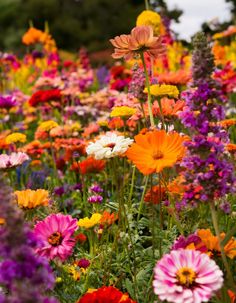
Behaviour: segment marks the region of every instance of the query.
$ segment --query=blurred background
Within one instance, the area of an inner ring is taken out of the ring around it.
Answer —
[[[50,33],[56,41],[59,48],[72,53],[78,51],[83,45],[91,53],[101,53],[110,47],[109,39],[117,35],[124,33],[128,33],[135,25],[135,21],[138,14],[145,9],[145,5],[144,0],[0,0],[0,47],[1,51],[13,51],[19,55],[25,48],[21,41],[23,35],[31,25],[39,29],[44,30],[46,23],[49,27]],[[188,43],[192,34],[196,31],[196,27],[202,28],[207,32],[215,32],[223,30],[227,28],[229,24],[235,23],[236,7],[236,0],[201,0],[197,1],[191,0],[150,0],[151,4],[161,15],[165,15],[171,22],[171,27],[175,34]],[[205,22],[202,18],[206,18]]]

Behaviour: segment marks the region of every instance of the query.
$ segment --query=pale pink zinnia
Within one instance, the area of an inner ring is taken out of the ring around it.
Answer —
[[[21,152],[15,153],[17,152],[14,152],[9,155],[5,154],[1,154],[0,157],[0,169],[8,169],[17,166],[21,165],[24,162],[30,159],[28,155],[25,153]]]
[[[77,220],[72,218],[70,215],[57,214],[53,214],[46,217],[43,221],[39,221],[34,228],[34,232],[38,238],[42,241],[42,246],[35,251],[40,255],[44,256],[51,260],[57,257],[64,261],[72,254],[75,243],[75,239],[73,237],[74,232],[78,228],[77,224]]]
[[[167,302],[180,303],[195,303],[208,302],[211,297],[215,294],[215,292],[221,288],[223,284],[223,273],[214,261],[210,259],[208,255],[204,254],[196,250],[186,250],[182,249],[180,250],[173,250],[168,254],[164,255],[162,259],[158,261],[154,269],[154,280],[153,282],[154,292],[159,298],[162,301],[166,300]]]
[[[148,26],[142,25],[144,26],[138,26],[132,29],[130,35],[123,35],[117,36],[113,39],[110,39],[110,41],[115,48],[115,52],[112,55],[113,58],[118,59],[120,58],[131,59],[136,53],[145,52],[154,58],[164,54],[166,50],[165,46],[162,42],[162,38],[160,36],[156,37],[154,35],[152,26]]]

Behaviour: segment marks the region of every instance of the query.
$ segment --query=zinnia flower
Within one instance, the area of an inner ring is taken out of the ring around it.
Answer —
[[[95,159],[100,159],[111,158],[120,155],[124,154],[127,150],[129,146],[133,143],[133,139],[127,138],[123,136],[119,136],[114,133],[111,132],[107,132],[106,134],[102,136],[96,141],[93,144],[91,141],[86,149],[87,154],[95,157]]]
[[[86,217],[82,219],[79,219],[78,224],[78,226],[86,228],[90,228],[99,223],[100,223],[100,218],[101,220],[102,215],[98,213],[94,213],[91,217],[91,218]]]
[[[153,30],[152,26],[148,26],[142,25],[144,26],[138,26],[132,29],[131,34],[127,35],[116,36],[114,39],[110,39],[110,41],[115,48],[115,52],[111,56],[116,59],[124,58],[128,60],[132,58],[136,54],[142,52],[146,52],[150,56],[154,58],[164,54],[166,49],[162,42],[161,37],[154,37]]]
[[[156,96],[164,96],[166,95],[172,97],[177,98],[179,94],[179,91],[177,87],[172,85],[160,84],[162,85],[155,84],[150,86],[150,91],[151,95]],[[146,93],[148,92],[146,87],[144,90],[145,94]]]
[[[14,133],[13,133],[7,136],[6,139],[6,143],[8,144],[20,142],[22,143],[26,142],[26,135],[18,132]]]
[[[57,214],[53,214],[46,217],[43,221],[39,221],[36,225],[34,229],[34,233],[41,239],[43,243],[42,247],[38,248],[36,251],[39,255],[44,256],[51,260],[57,257],[63,261],[67,259],[71,255],[76,241],[72,237],[74,233],[77,228],[77,220],[72,218],[70,215]]]
[[[21,164],[29,159],[28,155],[22,152],[18,152],[18,153],[13,152],[13,153],[9,155],[5,154],[1,154],[0,157],[0,169],[4,169],[13,168],[13,167],[21,165]]]
[[[145,10],[137,17],[136,24],[137,26],[146,25],[151,26],[153,29],[155,35],[159,35],[160,33],[161,26],[162,24],[160,15],[158,13],[151,10]]]
[[[215,292],[221,288],[223,284],[223,273],[213,260],[210,259],[207,255],[195,250],[175,250],[170,253],[165,255],[162,259],[158,261],[154,269],[154,280],[153,282],[154,292],[162,301],[166,300],[167,302],[180,303],[195,303],[208,302],[211,297],[215,294]]]
[[[16,191],[15,190],[15,194],[17,198],[17,202],[20,207],[29,209],[34,208],[38,206],[47,206],[49,201],[49,195],[48,191],[43,189],[39,189],[35,190],[27,189],[28,190]]]
[[[120,107],[115,107],[113,108],[111,113],[110,114],[111,117],[125,117],[134,115],[137,111],[135,108],[133,108],[126,106],[118,106]]]
[[[39,125],[38,130],[47,132],[56,127],[58,127],[58,125],[55,121],[51,120],[47,120],[49,121],[45,121],[43,122]]]
[[[50,90],[41,90],[34,93],[28,101],[31,106],[37,106],[38,104],[45,103],[52,101],[60,101],[62,97],[61,92],[59,89],[52,89]]]
[[[129,160],[131,160],[141,172],[145,175],[149,175],[149,174],[162,171],[166,167],[172,167],[176,162],[182,158],[185,150],[183,143],[185,140],[185,138],[174,132],[169,134],[162,130],[155,130],[146,133],[145,135],[140,134],[135,137],[135,143],[127,150],[126,154]]]

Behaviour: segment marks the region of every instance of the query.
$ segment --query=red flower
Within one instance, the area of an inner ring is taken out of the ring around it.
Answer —
[[[32,106],[36,106],[41,103],[45,103],[51,101],[57,101],[61,100],[61,91],[57,89],[53,89],[49,90],[41,90],[34,93],[29,100],[29,104]]]
[[[82,244],[87,240],[87,236],[84,234],[83,233],[79,233],[79,234],[75,236],[75,240],[81,244]]]
[[[97,173],[101,171],[105,168],[105,161],[103,160],[97,160],[92,157],[88,157],[88,158],[79,163],[79,165],[80,173],[83,174],[93,173]]]

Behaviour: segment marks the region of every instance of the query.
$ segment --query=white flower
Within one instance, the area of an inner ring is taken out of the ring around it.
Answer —
[[[86,149],[87,154],[90,155],[94,156],[96,160],[100,159],[111,158],[121,154],[125,153],[129,146],[133,143],[133,139],[127,138],[123,136],[119,136],[116,134],[111,132],[107,132],[106,134],[100,137],[101,138],[96,141],[97,142],[91,143],[91,141]]]

